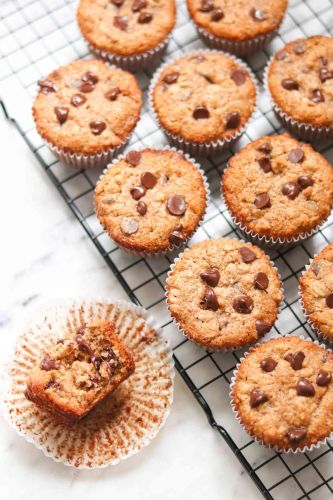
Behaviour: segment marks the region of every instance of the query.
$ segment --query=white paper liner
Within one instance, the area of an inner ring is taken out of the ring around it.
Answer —
[[[39,315],[39,319],[29,323],[18,339],[12,360],[2,371],[0,393],[0,409],[8,422],[19,434],[53,460],[78,468],[91,469],[114,465],[136,453],[153,439],[163,425],[169,413],[173,397],[174,365],[170,348],[160,329],[156,328],[154,318],[142,308],[130,303],[105,299],[83,299],[60,303]],[[136,367],[134,373],[80,422],[71,426],[60,423],[49,413],[42,410],[25,398],[24,393],[28,373],[33,365],[49,347],[66,333],[74,333],[79,326],[86,322],[99,319],[114,322],[121,338],[134,355]]]
[[[247,40],[232,40],[225,38],[216,36],[211,33],[207,30],[201,27],[197,26],[197,30],[199,35],[208,46],[217,49],[232,53],[238,56],[245,56],[251,54],[264,48],[267,43],[272,40],[272,39],[277,33],[277,27],[274,31],[261,35],[259,35]]]
[[[171,142],[178,148],[192,155],[205,156],[218,154],[230,148],[239,138],[244,132],[249,123],[253,120],[254,115],[257,110],[257,105],[259,93],[257,81],[255,76],[251,69],[241,60],[237,58],[232,54],[216,50],[201,49],[186,51],[180,55],[169,59],[160,66],[153,76],[148,91],[148,99],[150,109],[156,121]],[[173,64],[179,59],[185,56],[200,54],[212,54],[210,53],[223,54],[234,61],[249,73],[251,79],[255,86],[256,92],[256,98],[253,111],[245,124],[239,129],[235,131],[234,135],[220,140],[201,143],[197,143],[184,140],[181,136],[171,133],[166,129],[161,124],[154,106],[153,99],[153,91],[159,79],[160,75],[168,66]]]
[[[264,71],[263,80],[264,89],[265,89],[269,97],[273,109],[280,119],[285,128],[300,139],[312,142],[322,141],[326,139],[333,139],[333,126],[317,126],[304,122],[299,121],[290,116],[279,107],[275,101],[269,89],[268,79],[269,69],[274,59],[274,54],[269,61]]]
[[[242,424],[241,419],[233,402],[233,396],[232,394],[239,368],[244,359],[257,347],[253,346],[249,351],[245,353],[238,364],[237,364],[232,376],[230,383],[230,390],[229,394],[231,401],[231,406],[234,414],[237,420],[247,434],[257,443],[267,448],[272,449],[278,453],[293,454],[308,452],[312,451],[315,449],[317,449],[328,442],[328,441],[333,439],[333,431],[325,438],[310,446],[299,447],[295,449],[290,448],[286,449],[264,443],[261,439],[257,438],[254,434],[250,433]],[[318,341],[314,341],[310,338],[306,338],[303,336],[299,336],[298,338],[315,344],[321,347],[327,351],[331,353],[332,351]]]
[[[235,346],[227,348],[224,347],[216,348],[209,347],[203,344],[196,341],[185,332],[178,323],[172,314],[170,308],[167,285],[169,279],[177,262],[181,259],[184,253],[189,251],[192,248],[187,248],[175,258],[169,269],[166,280],[165,292],[166,304],[170,315],[172,319],[174,324],[177,328],[180,333],[189,340],[200,347],[205,349],[209,352],[228,352],[236,350],[243,349],[252,344],[248,343],[241,346]],[[269,332],[266,333],[261,337],[256,340],[258,341],[265,336],[268,335],[278,320],[279,316],[280,316],[284,300],[284,291],[281,277],[279,272],[273,261],[270,258],[269,261],[273,269],[276,271],[281,284],[280,290],[281,292],[281,299],[280,303],[278,307],[276,319]],[[241,239],[236,240],[245,244],[249,243]]]
[[[128,248],[118,242],[116,242],[119,247],[130,254],[150,257],[151,256],[161,256],[183,247],[199,228],[202,224],[205,218],[210,198],[210,187],[206,176],[200,164],[183,151],[178,151],[175,147],[165,146],[158,147],[157,145],[153,147],[143,147],[135,148],[135,151],[139,152],[148,149],[156,151],[172,151],[181,155],[188,161],[195,166],[201,175],[204,184],[206,195],[206,205],[202,216],[197,225],[189,235],[185,241],[178,245],[172,244],[167,248],[163,250],[158,250],[149,252],[147,251],[141,251]],[[96,189],[98,185],[110,168],[126,157],[126,153],[113,160],[113,162],[104,169],[96,184]],[[113,239],[107,228],[101,221],[99,221],[105,232]],[[95,206],[95,212],[96,210],[96,204]]]
[[[66,152],[60,148],[53,145],[49,142],[45,141],[47,145],[53,154],[62,162],[68,165],[78,168],[99,168],[104,166],[116,156],[124,148],[130,137],[130,135],[123,143],[116,147],[110,148],[105,151],[90,155],[74,153]]]

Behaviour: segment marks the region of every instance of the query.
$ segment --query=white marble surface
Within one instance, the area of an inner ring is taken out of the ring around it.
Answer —
[[[120,498],[124,500],[146,500],[221,499],[226,500],[240,498],[251,500],[261,496],[222,439],[210,428],[202,411],[179,376],[176,375],[175,399],[169,420],[152,444],[134,457],[114,467],[102,470],[79,472],[52,461],[21,438],[0,417],[0,468],[1,500],[42,499],[50,500]],[[109,295],[118,298],[125,298],[124,292],[63,201],[17,132],[1,116],[0,121],[1,165],[2,173],[0,187],[1,213],[0,333],[1,337],[0,362],[4,360],[12,348],[19,323],[47,300],[67,296]]]

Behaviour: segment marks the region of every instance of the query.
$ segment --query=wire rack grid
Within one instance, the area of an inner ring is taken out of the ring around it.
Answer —
[[[176,368],[206,414],[210,424],[222,436],[264,496],[269,499],[327,499],[333,495],[333,459],[332,446],[328,444],[313,452],[295,455],[276,453],[253,442],[242,429],[232,414],[228,393],[232,373],[243,352],[217,353],[207,352],[182,337],[172,323],[165,305],[164,286],[166,276],[174,255],[147,259],[126,253],[118,248],[103,231],[95,216],[92,203],[94,187],[101,172],[96,170],[84,171],[66,167],[56,160],[37,134],[30,115],[31,103],[36,91],[36,82],[56,67],[87,55],[87,48],[78,30],[75,18],[76,2],[72,0],[6,0],[0,4],[0,92],[2,108],[6,117],[12,121],[46,172],[132,300],[150,310],[164,328],[172,343]],[[271,336],[295,334],[314,337],[302,314],[297,295],[299,275],[312,256],[333,240],[333,217],[329,218],[322,230],[301,245],[287,251],[270,253],[282,276],[285,292],[285,300],[281,314]],[[333,0],[290,0],[288,12],[277,36],[266,50],[246,59],[261,82],[264,68],[271,54],[293,39],[316,34],[333,34]],[[220,176],[230,152],[217,157],[200,160],[208,178],[212,192],[210,204],[204,223],[192,239],[191,243],[220,236],[239,237],[220,197]],[[145,94],[152,74],[147,72],[137,75],[145,96],[144,111],[128,147],[164,145],[168,142],[157,126],[148,110]],[[277,133],[282,130],[271,108],[267,94],[261,89],[258,112],[234,150],[263,135]],[[203,47],[189,18],[184,0],[179,0],[177,24],[168,47],[167,56],[180,54],[185,48],[199,48]],[[333,148],[328,145],[319,148],[333,164]]]

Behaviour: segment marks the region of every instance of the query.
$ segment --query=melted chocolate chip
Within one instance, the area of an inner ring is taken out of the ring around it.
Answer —
[[[304,175],[305,176],[300,176],[297,181],[302,190],[313,185],[314,183],[313,177]]]
[[[261,290],[265,290],[267,289],[269,284],[269,280],[267,274],[263,272],[259,272],[255,275],[254,282],[255,288],[257,288]]]
[[[263,10],[258,8],[252,8],[249,13],[252,18],[256,21],[263,22],[267,17]]]
[[[171,84],[176,83],[179,77],[179,72],[171,72],[164,76],[163,81],[164,82],[168,84]]]
[[[256,255],[254,251],[252,250],[247,246],[243,246],[238,249],[238,252],[241,258],[244,263],[249,263],[253,262],[256,258]]]
[[[260,365],[261,369],[265,372],[270,372],[274,371],[278,363],[273,358],[269,357],[261,361]]]
[[[275,59],[279,61],[286,59],[288,56],[288,52],[286,52],[286,51],[282,49],[278,51],[275,55]]]
[[[305,428],[296,428],[292,427],[287,433],[287,437],[290,443],[293,444],[297,444],[301,441],[306,437],[307,432]]]
[[[142,24],[146,24],[151,22],[153,18],[153,14],[149,12],[145,11],[141,11],[138,18],[138,23]]]
[[[176,229],[180,226],[178,226],[170,233],[169,237],[169,241],[171,244],[179,246],[179,245],[183,244],[186,240],[186,239],[185,235],[181,232],[182,228],[182,226],[181,225],[181,229]]]
[[[200,308],[206,310],[210,310],[217,311],[219,307],[218,301],[216,296],[213,290],[212,289],[207,287],[204,293],[204,295],[200,302]]]
[[[271,171],[272,171],[271,164],[271,162],[269,158],[267,157],[261,157],[263,158],[259,158],[258,161],[259,165],[264,172],[267,173]]]
[[[233,129],[237,128],[240,124],[240,114],[237,112],[231,112],[226,115],[226,120],[225,125],[226,129]]]
[[[269,399],[267,395],[260,391],[260,389],[253,389],[250,394],[250,404],[251,408],[255,408],[264,403],[268,401],[268,399]]]
[[[233,300],[233,304],[232,304],[235,311],[241,314],[248,314],[252,312],[253,308],[253,302],[252,298],[247,295],[242,295],[238,297],[237,297]]]
[[[297,42],[293,44],[293,49],[294,53],[298,55],[302,55],[306,50],[307,48],[306,43],[302,42]]]
[[[290,200],[294,200],[299,194],[301,190],[299,184],[290,182],[291,183],[287,183],[283,184],[281,191],[283,195],[287,196]]]
[[[120,87],[114,87],[110,89],[104,94],[105,98],[109,99],[111,101],[115,101],[121,92],[119,88]]]
[[[307,379],[303,377],[301,377],[298,381],[296,387],[296,391],[299,396],[307,397],[311,397],[315,395],[315,389],[312,383]]]
[[[326,82],[325,81],[333,78],[333,72],[324,67],[325,68],[320,68],[319,75],[319,77],[322,83]]]
[[[44,390],[46,390],[50,388],[54,389],[55,390],[56,390],[61,388],[61,384],[53,380],[51,380],[44,386]]]
[[[88,82],[94,85],[95,84],[98,82],[98,78],[97,75],[96,75],[90,71],[88,71],[82,75],[81,80],[84,82]]]
[[[220,277],[220,273],[218,269],[214,268],[208,268],[200,274],[201,279],[211,287],[216,287],[219,281]]]
[[[292,163],[299,163],[303,162],[305,156],[303,151],[301,148],[298,148],[291,150],[288,155],[287,160]]]
[[[333,293],[329,294],[326,298],[326,303],[327,307],[332,308],[333,308]]]
[[[212,12],[211,17],[211,21],[216,22],[217,22],[224,18],[224,12],[222,8],[215,8]]]
[[[61,124],[65,123],[68,117],[69,112],[69,108],[68,107],[64,107],[56,106],[54,109],[55,114],[60,124]]]
[[[80,91],[84,93],[88,93],[92,92],[95,88],[95,87],[92,83],[88,82],[82,82],[79,88]]]
[[[320,89],[314,89],[310,98],[311,101],[315,103],[325,102],[325,98],[324,95]]]
[[[58,370],[59,368],[55,360],[51,358],[47,353],[42,360],[40,364],[40,369],[43,370],[47,371],[54,370]]]
[[[115,16],[113,21],[113,25],[117,28],[123,31],[126,31],[128,26],[128,21],[126,16]]]
[[[214,5],[212,1],[213,0],[202,0],[201,4],[199,8],[199,11],[204,12],[210,12],[214,9]]]
[[[38,83],[41,92],[46,95],[50,94],[57,91],[57,87],[56,86],[52,81],[48,79],[43,79],[45,80],[39,80]]]
[[[146,193],[146,191],[145,187],[139,186],[135,186],[131,188],[130,193],[132,197],[134,200],[138,200],[142,198]]]
[[[129,151],[126,156],[126,161],[132,165],[133,166],[138,166],[141,160],[141,153],[138,151]]]
[[[71,99],[71,103],[73,106],[78,107],[84,104],[86,101],[87,100],[85,96],[81,94],[74,94]]]
[[[230,76],[232,80],[236,83],[237,86],[240,86],[244,84],[246,80],[247,76],[247,72],[245,70],[241,69],[237,69],[233,71]]]
[[[141,201],[139,201],[137,205],[137,212],[142,216],[144,216],[147,212],[147,206],[145,202]]]
[[[329,385],[332,379],[332,374],[323,370],[320,370],[318,373],[316,380],[316,383],[318,386],[325,387]]]
[[[261,209],[267,208],[271,206],[270,198],[267,192],[262,193],[258,194],[257,194],[254,201],[254,204],[256,208]]]
[[[139,227],[137,222],[135,219],[128,217],[124,217],[121,222],[120,227],[121,231],[126,235],[130,235],[134,234],[138,231]]]
[[[264,335],[270,331],[272,327],[271,324],[270,324],[264,320],[256,320],[255,327],[256,325],[256,330],[258,334],[260,337]]]
[[[295,80],[291,79],[283,79],[281,82],[282,87],[286,90],[290,91],[291,90],[297,90],[299,89],[299,85]]]
[[[210,116],[210,114],[206,107],[200,106],[194,110],[192,115],[195,120],[204,119],[208,119]]]
[[[132,4],[132,12],[138,12],[147,6],[147,2],[144,0],[134,0],[134,2]]]
[[[301,369],[305,356],[303,352],[302,351],[298,351],[294,353],[287,353],[284,357],[285,360],[289,362],[292,368],[297,371]]]
[[[167,208],[170,214],[173,215],[179,216],[184,214],[186,210],[186,205],[185,198],[181,195],[171,195],[168,197],[167,204]]]
[[[268,142],[264,142],[266,143],[262,143],[259,147],[258,145],[257,151],[259,151],[266,154],[270,154],[272,151],[272,145]]]
[[[90,121],[89,127],[90,125],[91,132],[95,135],[100,135],[106,128],[106,123],[102,121],[98,120],[96,120],[91,122]]]
[[[89,355],[89,360],[92,361],[94,357],[94,353],[89,343],[84,339],[82,335],[77,335],[75,338],[75,340],[78,345],[79,350],[83,352],[87,352]]]
[[[151,189],[156,185],[157,181],[157,179],[155,175],[150,172],[146,172],[141,175],[141,184],[147,189]]]

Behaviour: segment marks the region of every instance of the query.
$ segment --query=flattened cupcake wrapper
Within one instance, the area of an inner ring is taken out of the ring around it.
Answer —
[[[257,81],[255,76],[251,69],[241,60],[237,58],[232,54],[216,50],[202,49],[196,50],[185,50],[183,54],[170,58],[160,66],[153,76],[148,91],[148,98],[150,109],[156,121],[168,138],[168,140],[178,148],[192,155],[205,156],[218,154],[231,148],[231,147],[239,138],[244,132],[249,123],[253,120],[254,115],[257,110],[257,106],[259,91]],[[184,56],[199,54],[211,54],[209,53],[223,54],[234,61],[249,73],[251,79],[255,86],[256,92],[256,101],[251,115],[241,129],[235,131],[233,136],[215,141],[209,141],[201,143],[197,143],[184,140],[181,136],[171,133],[161,124],[156,110],[154,106],[153,97],[153,91],[159,79],[160,75],[165,69],[165,68],[174,63],[179,59]]]
[[[242,362],[251,352],[256,346],[253,346],[249,351],[245,353],[238,364],[237,364],[232,376],[230,383],[230,392],[229,392],[231,407],[236,418],[239,423],[246,433],[257,443],[265,447],[273,450],[278,453],[293,454],[309,452],[320,447],[324,445],[329,441],[333,439],[333,431],[325,438],[309,446],[299,447],[295,449],[289,448],[280,448],[277,446],[267,444],[262,440],[256,437],[256,435],[248,431],[243,424],[240,416],[233,402],[233,389],[236,383],[236,379],[238,372],[240,366]],[[316,344],[323,348],[327,351],[331,353],[331,349],[329,349],[324,345],[317,341],[313,341],[312,339],[299,336],[300,339]]]
[[[129,139],[129,136],[123,143],[116,147],[110,148],[105,151],[90,155],[74,153],[67,152],[60,148],[55,146],[49,142],[45,141],[47,145],[53,154],[62,162],[68,165],[78,168],[99,168],[104,166],[116,156],[125,146]]]
[[[296,120],[281,109],[274,100],[274,99],[269,89],[268,79],[269,69],[272,62],[273,62],[274,56],[272,56],[265,69],[263,80],[264,87],[270,99],[271,103],[273,109],[280,119],[286,129],[301,139],[307,141],[321,141],[327,139],[333,139],[333,126],[317,126]]]
[[[202,348],[206,349],[207,352],[228,352],[246,348],[247,346],[251,346],[253,344],[244,344],[241,346],[235,346],[227,348],[222,347],[218,348],[213,348],[205,345],[196,341],[187,334],[182,328],[176,320],[172,314],[170,309],[167,285],[169,279],[177,262],[180,260],[184,253],[189,251],[191,248],[187,248],[175,258],[169,269],[166,280],[165,292],[166,304],[170,315],[172,319],[174,324],[177,328],[180,333],[190,341]],[[278,320],[281,313],[284,300],[284,291],[281,277],[277,267],[275,266],[274,262],[269,259],[271,265],[273,269],[277,271],[278,277],[280,281],[281,285],[280,289],[281,293],[281,299],[280,303],[278,307],[276,319],[270,331],[265,334],[256,341],[255,342],[268,335]],[[246,244],[247,242],[241,239],[237,240]]]
[[[172,151],[181,154],[184,158],[195,166],[200,173],[204,184],[206,195],[206,204],[204,212],[200,220],[197,225],[189,235],[186,240],[178,245],[172,244],[167,248],[163,250],[151,251],[152,252],[133,250],[135,249],[130,249],[120,243],[116,242],[119,247],[130,254],[151,257],[164,255],[175,250],[182,248],[196,232],[202,224],[206,215],[210,198],[210,187],[206,176],[200,165],[196,161],[183,151],[179,151],[174,147],[167,146],[157,147],[158,146],[150,147],[145,147],[143,146],[134,150],[136,151],[141,151],[145,149],[149,149],[159,151]],[[98,184],[104,177],[108,170],[127,156],[123,154],[114,159],[111,164],[104,169],[96,184],[96,189]],[[106,227],[100,222],[105,232],[112,238]]]
[[[1,374],[0,409],[8,422],[19,434],[49,457],[68,466],[85,469],[95,469],[117,464],[120,460],[128,458],[150,443],[164,424],[169,413],[173,397],[174,364],[170,348],[160,329],[156,327],[154,318],[142,308],[130,303],[105,299],[82,299],[58,304],[41,314],[37,320],[28,324],[16,343],[15,352],[11,361]],[[25,398],[24,393],[28,373],[35,362],[59,337],[59,333],[74,331],[83,323],[98,319],[114,321],[120,337],[131,350],[134,356],[136,365],[135,372],[83,419],[72,426],[60,423],[49,413],[40,409]]]
[[[246,40],[232,40],[225,38],[216,36],[211,33],[207,30],[201,27],[197,26],[197,30],[200,36],[206,44],[210,47],[232,53],[238,56],[246,56],[260,50],[264,48],[267,43],[272,40],[272,39],[277,33],[278,27],[273,31],[263,35],[259,35],[250,39]]]

